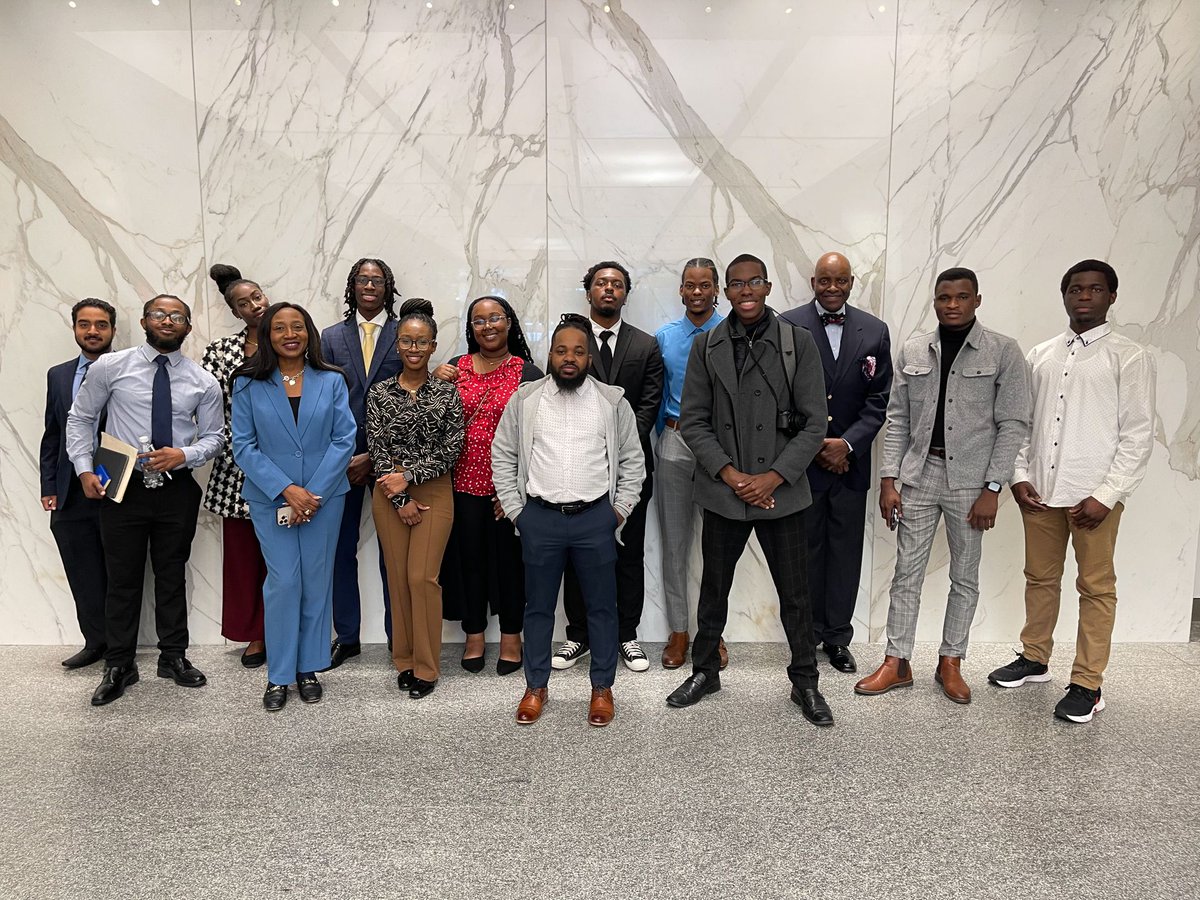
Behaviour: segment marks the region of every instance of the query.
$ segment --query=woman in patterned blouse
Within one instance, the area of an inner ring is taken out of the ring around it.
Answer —
[[[491,446],[501,414],[521,382],[539,379],[544,374],[533,362],[517,315],[505,298],[486,296],[473,300],[466,310],[466,336],[468,352],[451,365],[439,366],[434,375],[456,383],[467,419],[465,447],[454,469],[454,525],[442,566],[445,617],[461,620],[466,642],[461,664],[468,672],[481,672],[485,663],[485,633],[490,609],[499,618],[500,644],[497,673],[504,676],[521,669],[525,587],[520,543],[510,520],[501,516],[492,479]]]
[[[249,642],[240,660],[246,668],[257,668],[264,664],[266,657],[264,635],[262,586],[266,575],[265,562],[251,522],[249,509],[241,495],[244,475],[233,459],[230,426],[231,405],[230,376],[235,369],[257,352],[257,328],[270,302],[258,284],[243,277],[236,267],[215,263],[209,273],[233,314],[246,324],[241,332],[210,342],[203,355],[202,365],[222,386],[224,394],[225,444],[221,455],[216,458],[205,492],[204,507],[222,519],[222,634],[228,641]]]
[[[374,519],[385,559],[391,600],[393,632],[393,661],[398,673],[398,687],[415,700],[430,694],[438,680],[442,622],[442,598],[438,575],[454,515],[450,472],[462,449],[464,437],[463,407],[455,387],[430,376],[429,360],[436,347],[437,328],[431,302],[413,297],[401,306],[396,341],[404,367],[396,377],[373,385],[367,396],[366,425],[368,451],[377,482],[372,501]]]

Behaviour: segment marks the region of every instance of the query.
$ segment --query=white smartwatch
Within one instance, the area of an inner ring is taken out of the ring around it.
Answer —
[[[997,494],[1001,493],[1003,487],[1001,483],[992,481],[985,484],[985,489],[992,492]]]

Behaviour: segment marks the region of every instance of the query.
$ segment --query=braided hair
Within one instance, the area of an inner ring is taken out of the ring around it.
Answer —
[[[495,295],[484,295],[473,300],[467,307],[465,328],[468,353],[478,353],[480,348],[471,323],[474,306],[483,301],[492,301],[500,306],[509,320],[509,328],[507,336],[507,348],[509,353],[528,362],[532,362],[532,355],[527,343],[519,318],[507,300]]]
[[[400,295],[396,289],[394,276],[389,266],[379,258],[361,258],[352,267],[348,276],[344,297],[344,302],[347,308],[345,316],[345,321],[351,321],[357,310],[357,301],[355,295],[355,279],[364,265],[372,264],[380,268],[384,275],[384,306],[388,319],[395,318],[394,303]]]

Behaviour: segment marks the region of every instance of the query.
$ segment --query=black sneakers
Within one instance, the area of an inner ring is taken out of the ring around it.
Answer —
[[[1095,713],[1101,711],[1105,708],[1105,702],[1102,697],[1100,689],[1092,690],[1071,682],[1066,690],[1066,696],[1056,705],[1054,713],[1056,718],[1076,723],[1086,723],[1091,721]]]
[[[1016,688],[1029,682],[1034,683],[1040,683],[1049,681],[1051,677],[1046,665],[1029,660],[1019,653],[1012,663],[995,670],[988,675],[988,681],[994,685],[1005,688]]]
[[[566,640],[555,653],[551,660],[552,669],[561,670],[570,668],[590,653],[590,648],[584,643],[571,640]]]

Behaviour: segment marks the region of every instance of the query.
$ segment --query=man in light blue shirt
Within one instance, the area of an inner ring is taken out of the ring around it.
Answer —
[[[147,486],[142,473],[132,475],[121,503],[105,502],[100,509],[100,525],[109,582],[105,607],[106,667],[103,679],[93,695],[91,704],[99,706],[115,700],[140,677],[135,661],[146,555],[149,551],[155,578],[155,607],[160,655],[156,674],[189,688],[205,685],[206,677],[185,658],[188,645],[186,573],[202,492],[191,471],[219,454],[224,442],[223,396],[219,383],[197,363],[183,356],[179,349],[191,329],[191,310],[178,297],[162,294],[145,303],[141,322],[147,341],[139,346],[100,357],[92,364],[67,417],[67,451],[87,498],[105,499],[105,490],[93,469],[95,429],[102,411],[107,413],[106,433],[137,447],[141,436],[150,436],[155,449],[139,459],[144,473],[164,472],[162,486]]]
[[[687,364],[694,338],[714,328],[724,318],[715,310],[719,281],[716,264],[708,258],[693,258],[684,265],[679,293],[686,312],[683,317],[660,328],[655,335],[666,369],[666,385],[657,425],[659,435],[657,476],[659,484],[655,496],[661,535],[664,604],[671,634],[662,655],[663,668],[674,669],[684,665],[689,645],[689,611],[687,595],[687,563],[694,526],[693,480],[695,461],[679,430],[680,405]],[[719,648],[722,669],[728,662],[723,639]]]

